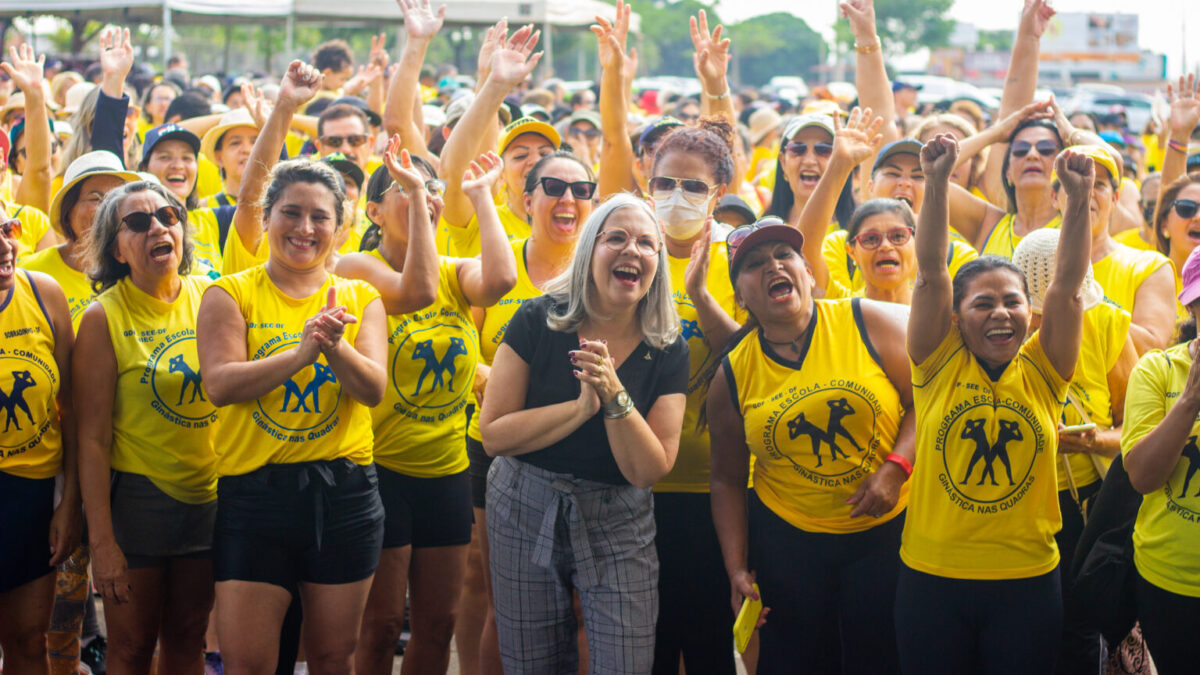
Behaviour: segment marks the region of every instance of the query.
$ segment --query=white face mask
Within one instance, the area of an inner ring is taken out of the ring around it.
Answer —
[[[656,200],[654,205],[655,215],[661,223],[666,234],[673,239],[680,241],[690,239],[701,231],[708,215],[707,211],[708,199],[698,205],[686,200],[682,190],[676,189],[667,200]]]

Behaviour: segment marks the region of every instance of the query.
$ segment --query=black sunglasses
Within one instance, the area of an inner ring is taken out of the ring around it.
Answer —
[[[23,229],[23,223],[18,219],[14,218],[6,221],[0,224],[0,234],[6,237],[14,239],[18,239],[21,237]]]
[[[1178,216],[1184,219],[1189,219],[1195,216],[1200,206],[1200,203],[1194,200],[1179,199],[1172,202],[1172,206]]]
[[[600,137],[602,133],[601,130],[593,128],[586,129],[578,128],[571,128],[569,134],[582,136],[589,139]]]
[[[354,148],[360,147],[368,140],[368,136],[363,134],[356,134],[345,136],[321,136],[320,140],[322,144],[332,149],[340,148],[344,143]]]
[[[549,177],[541,177],[538,182],[547,196],[557,198],[562,197],[569,187],[574,198],[580,200],[591,200],[597,188],[596,182],[584,181],[568,182],[557,178]]]
[[[155,219],[167,228],[179,224],[182,220],[182,210],[178,207],[169,205],[161,207],[153,212],[132,212],[121,218],[121,223],[131,232],[141,234],[148,232],[151,226],[151,220]]]
[[[1019,158],[1024,157],[1034,148],[1041,156],[1046,157],[1055,155],[1060,151],[1057,142],[1047,139],[1036,141],[1036,144],[1032,144],[1027,141],[1016,141],[1011,144],[1011,154],[1015,157]]]
[[[794,156],[800,157],[806,154],[810,146],[807,142],[793,141],[786,144],[786,151]],[[831,156],[833,149],[833,144],[825,142],[818,142],[811,145],[813,152],[819,157],[827,157]]]

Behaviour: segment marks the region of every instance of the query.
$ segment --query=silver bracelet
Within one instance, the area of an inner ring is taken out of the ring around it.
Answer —
[[[709,100],[718,101],[728,99],[731,95],[731,91],[728,86],[724,93],[717,95],[710,94],[706,92],[705,95]]]
[[[634,404],[631,398],[625,390],[621,390],[611,401],[602,405],[603,412],[606,419],[622,419],[629,416],[635,408]]]

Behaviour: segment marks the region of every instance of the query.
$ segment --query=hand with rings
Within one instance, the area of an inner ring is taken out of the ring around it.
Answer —
[[[581,337],[579,350],[574,350],[569,353],[575,376],[582,382],[591,385],[596,392],[602,404],[612,401],[623,388],[617,376],[615,366],[608,352],[606,340],[587,340]]]

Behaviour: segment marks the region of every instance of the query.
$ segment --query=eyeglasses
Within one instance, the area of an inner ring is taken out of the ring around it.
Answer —
[[[585,181],[570,182],[551,177],[541,177],[538,181],[547,197],[560,198],[566,193],[568,186],[574,199],[586,201],[593,198],[597,186],[595,182]]]
[[[687,113],[677,112],[675,115],[676,118],[686,123],[687,122],[695,121],[700,118],[700,114],[691,114]]]
[[[796,157],[800,157],[806,154],[810,146],[807,142],[793,141],[786,144],[786,152]],[[833,149],[832,143],[824,142],[819,142],[811,144],[812,151],[819,157],[826,158],[831,156]]]
[[[358,148],[368,141],[368,136],[364,134],[355,134],[346,136],[321,136],[320,140],[323,146],[332,149],[337,149],[346,144],[353,148]]]
[[[1011,144],[1010,149],[1011,153],[1014,157],[1021,158],[1029,154],[1031,149],[1035,149],[1040,156],[1047,157],[1055,155],[1059,152],[1059,146],[1054,140],[1044,139],[1032,144],[1027,141],[1016,141]]]
[[[685,198],[695,204],[705,202],[715,187],[709,185],[704,181],[696,179],[683,179],[665,176],[654,176],[648,183],[648,189],[651,195],[655,200],[662,201],[668,200],[676,189],[681,189]]]
[[[18,219],[14,218],[0,224],[0,232],[4,236],[12,239],[16,239],[21,237],[23,229],[23,223]]]
[[[726,242],[727,253],[731,257],[737,249],[751,233],[760,228],[766,226],[785,225],[783,220],[774,216],[766,216],[756,222],[738,227],[733,230],[727,235]]]
[[[912,229],[906,226],[891,228],[885,232],[871,231],[860,233],[851,240],[859,247],[867,251],[879,249],[885,238],[894,246],[899,248],[910,241],[913,235]]]
[[[168,205],[151,212],[132,212],[126,215],[121,219],[121,223],[131,232],[138,234],[143,234],[149,231],[153,218],[166,227],[172,227],[181,223],[182,219],[182,211],[179,207]]]
[[[626,230],[619,228],[613,228],[599,232],[595,240],[613,251],[622,251],[627,247],[630,240],[634,239],[637,252],[646,258],[656,255],[663,245],[660,239],[648,234],[640,235],[635,238]]]
[[[1179,199],[1172,202],[1172,206],[1175,212],[1180,218],[1189,219],[1195,216],[1200,206],[1200,203],[1194,200]]]
[[[426,193],[433,198],[439,198],[443,196],[446,189],[446,182],[438,179],[425,180],[424,186]],[[390,186],[380,193],[380,199],[393,189],[397,190],[400,194],[405,194],[405,190],[397,183],[393,181]]]
[[[582,136],[588,139],[598,138],[602,135],[602,131],[594,128],[585,129],[579,128],[571,128],[568,134]]]

